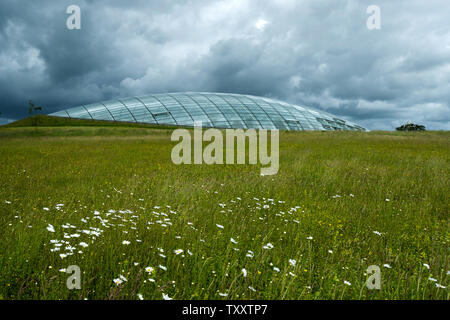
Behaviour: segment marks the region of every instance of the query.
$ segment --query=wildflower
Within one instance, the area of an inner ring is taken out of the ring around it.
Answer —
[[[382,234],[382,233],[377,231],[373,231],[373,233],[379,236],[383,235]]]
[[[48,211],[49,211],[49,208],[48,207],[44,207],[43,210]]]
[[[164,266],[160,265],[158,267],[163,270],[165,271],[168,269]]]
[[[224,226],[222,225],[216,224],[217,227],[221,229],[224,229]]]
[[[256,292],[256,290],[251,286],[247,287],[254,292]]]
[[[274,246],[270,243],[268,243],[264,246],[263,247],[264,249],[268,249],[269,250],[273,248]]]
[[[446,287],[438,283],[437,283],[434,285],[438,288],[442,288],[445,289]]]
[[[385,201],[388,202],[391,200],[387,198],[386,197]]]
[[[220,293],[219,291],[219,296],[226,297],[229,295],[226,293]]]
[[[328,250],[328,253],[333,254],[333,250]]]
[[[79,245],[83,247],[87,247],[88,245],[88,244],[84,242],[80,242]]]
[[[141,296],[143,295],[138,293],[137,295],[140,300],[144,300],[143,296]]]
[[[127,281],[127,280],[123,275],[119,275],[119,278],[123,281]]]
[[[66,268],[63,268],[58,271],[61,272],[66,273],[67,272]]]
[[[235,244],[239,243],[235,240],[236,239],[231,238],[230,237],[230,241]]]
[[[120,285],[123,281],[121,279],[117,278],[115,279],[113,279],[113,281],[116,285]]]
[[[48,224],[47,229],[49,232],[55,232],[54,227],[50,224]]]
[[[296,260],[292,259],[289,259],[289,262],[294,268],[296,264]]]
[[[424,263],[423,266],[424,266],[428,269],[430,269],[430,266],[428,264]]]
[[[277,272],[280,272],[280,269],[277,267],[273,267],[273,270]]]
[[[289,272],[290,275],[294,277],[296,276],[293,272]]]
[[[386,268],[389,268],[390,270],[391,266],[389,264],[386,264],[382,265]]]
[[[248,276],[247,275],[247,271],[244,267],[241,271],[242,272],[244,277]]]
[[[427,279],[430,281],[437,282],[437,279],[430,277]]]
[[[151,278],[147,279],[151,282],[155,282],[155,280]]]
[[[349,286],[351,286],[351,283],[348,281],[344,281],[344,285],[345,284]]]
[[[153,267],[146,267],[145,270],[146,272],[151,273],[155,270],[154,269]]]
[[[67,257],[67,254],[60,254],[61,259],[65,259],[63,258]]]
[[[254,256],[254,255],[253,251],[249,250],[248,249],[246,256],[246,257],[253,258]]]
[[[172,300],[172,298],[171,298],[166,294],[162,293],[163,299],[166,300]]]
[[[121,242],[123,243],[121,244],[125,245],[129,245],[130,243],[130,241],[125,240]]]
[[[307,237],[308,240],[312,240],[313,238],[314,237],[311,236]]]
[[[174,254],[178,255],[184,252],[184,250],[182,249],[177,249],[173,251],[176,253]]]

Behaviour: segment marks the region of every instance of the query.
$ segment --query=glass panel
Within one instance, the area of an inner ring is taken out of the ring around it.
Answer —
[[[52,116],[61,117],[68,117],[68,113],[67,115],[66,111],[62,110],[64,111],[60,111],[49,114]]]
[[[103,103],[112,115],[115,120],[118,121],[122,121],[133,122],[135,121],[131,114],[124,105],[120,102],[116,100],[110,100],[112,101],[107,101]]]
[[[76,108],[71,108],[67,110],[71,118],[87,119],[91,119],[91,117],[84,107],[74,107]]]

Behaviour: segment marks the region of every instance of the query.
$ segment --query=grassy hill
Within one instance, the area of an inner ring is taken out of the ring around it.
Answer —
[[[172,126],[160,125],[140,123],[130,122],[120,122],[104,120],[80,119],[69,118],[59,117],[47,115],[35,115],[30,117],[29,117],[9,123],[0,127],[0,128],[17,127],[71,127],[80,126],[85,127],[89,126],[114,127],[114,128],[121,127],[150,128],[175,128]]]
[[[28,119],[0,127],[0,242],[0,299],[137,299],[139,293],[146,299],[162,299],[164,293],[175,299],[448,299],[449,271],[449,186],[450,133],[446,132],[405,133],[399,132],[286,132],[280,133],[280,170],[275,176],[260,176],[260,165],[174,165],[171,160],[171,151],[175,143],[170,141],[171,128],[111,123],[96,123],[50,117],[39,117],[42,122],[37,127],[28,127]],[[65,283],[69,275],[63,270],[71,265],[79,265],[81,273],[81,290],[68,290]],[[381,268],[381,290],[370,290],[365,286],[367,269],[371,264]]]

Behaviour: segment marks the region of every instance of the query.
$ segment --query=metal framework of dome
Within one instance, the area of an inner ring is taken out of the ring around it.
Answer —
[[[348,130],[367,131],[365,128],[325,112],[268,98],[248,95],[222,93],[180,92],[178,93],[167,93],[117,99],[79,106],[62,110],[49,115],[55,116],[82,119],[104,120],[182,126],[194,126],[194,122],[201,122],[203,127],[225,128],[297,130]]]

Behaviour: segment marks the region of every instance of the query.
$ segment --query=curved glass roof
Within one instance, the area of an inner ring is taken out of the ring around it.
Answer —
[[[49,114],[54,116],[85,119],[89,119],[185,126],[194,126],[194,122],[201,121],[203,127],[257,129],[302,130],[354,130],[367,131],[365,128],[322,111],[299,106],[268,98],[248,95],[221,93],[184,92],[186,93],[167,93],[117,99],[79,106]]]

